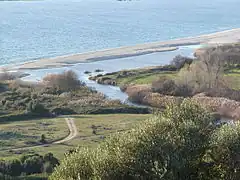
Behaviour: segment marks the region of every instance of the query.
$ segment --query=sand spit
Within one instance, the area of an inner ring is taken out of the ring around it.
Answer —
[[[97,61],[113,59],[142,55],[156,52],[171,51],[177,50],[179,46],[195,45],[202,44],[209,44],[213,45],[220,44],[233,43],[240,42],[240,28],[234,29],[215,33],[204,35],[193,37],[184,38],[166,41],[149,43],[136,45],[103,50],[71,55],[61,56],[53,58],[48,58],[36,60],[37,61],[28,62],[18,66],[17,69],[42,69],[59,67],[70,66],[74,64],[79,63]]]

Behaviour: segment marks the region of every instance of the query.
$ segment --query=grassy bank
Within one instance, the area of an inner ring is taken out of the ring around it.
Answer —
[[[151,67],[138,69],[124,70],[118,72],[108,73],[104,75],[99,75],[94,77],[90,77],[91,80],[94,80],[101,84],[108,84],[112,85],[123,86],[131,84],[150,84],[154,81],[160,79],[158,78],[165,79],[175,77],[177,72],[175,67],[169,66],[158,66],[154,67]]]
[[[228,82],[229,82],[229,86],[234,89],[239,90],[240,90],[240,68],[233,68],[231,69],[230,69],[225,72],[225,76]]]

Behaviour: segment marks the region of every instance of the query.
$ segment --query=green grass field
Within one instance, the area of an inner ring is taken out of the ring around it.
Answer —
[[[56,118],[54,119],[46,119],[34,120],[22,121],[12,122],[6,123],[8,122],[2,123],[0,125],[0,150],[28,146],[35,145],[40,143],[39,141],[41,137],[42,134],[44,134],[47,142],[55,141],[56,140],[61,139],[67,136],[69,132],[68,133],[67,125],[65,122],[64,118]]]
[[[146,119],[151,115],[133,114],[111,114],[107,115],[95,115],[77,116],[73,116],[75,119],[75,123],[78,128],[78,133],[79,131],[78,137],[75,139],[81,141],[80,145],[94,146],[103,139],[109,135],[113,133],[120,132],[131,128],[137,123],[142,120]],[[95,130],[95,134],[94,135],[93,130]]]
[[[140,121],[147,119],[151,115],[135,114],[109,114],[105,115],[76,115],[72,116],[76,125],[78,129],[78,134],[76,138],[68,142],[61,144],[49,145],[45,147],[40,147],[27,149],[23,150],[11,151],[0,150],[0,158],[5,158],[9,159],[26,153],[35,153],[44,154],[48,152],[52,152],[57,158],[62,159],[67,151],[78,146],[83,147],[92,147],[96,146],[111,134],[127,130],[131,128]],[[20,125],[22,134],[24,134],[35,137],[41,135],[42,133],[49,134],[52,140],[67,135],[68,131],[66,123],[63,118],[58,118],[54,119],[49,119],[15,122],[8,124],[1,124],[0,128],[6,131],[15,132]],[[18,147],[24,144],[24,140],[20,140],[19,138],[14,140],[14,143],[11,143],[12,139],[5,140],[6,142],[11,144],[11,147]],[[41,123],[42,122],[52,124],[51,126],[49,125],[48,129],[43,130]],[[93,127],[95,127],[95,133],[93,133]],[[31,136],[30,140],[34,139]],[[51,130],[55,128],[55,131]],[[29,141],[26,138],[25,141]],[[40,139],[35,139],[37,141]]]
[[[235,68],[237,69],[232,69],[226,72],[225,75],[226,78],[229,83],[229,86],[233,88],[238,90],[239,88],[240,90],[240,69]]]
[[[176,76],[176,72],[174,71],[164,71],[152,72],[148,72],[145,70],[139,70],[137,71],[140,71],[135,74],[130,76],[122,77],[120,77],[119,79],[118,74],[111,75],[107,75],[103,77],[108,77],[114,79],[116,82],[118,86],[120,86],[130,84],[150,84],[154,81],[159,79],[160,78],[172,78]]]

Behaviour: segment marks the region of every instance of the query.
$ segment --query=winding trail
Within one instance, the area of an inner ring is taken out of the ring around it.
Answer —
[[[70,134],[69,132],[69,135],[65,138],[64,139],[57,141],[51,143],[53,144],[60,144],[71,140],[76,137],[78,133],[77,128],[76,126],[73,118],[65,118],[66,122],[68,126]]]
[[[64,139],[59,140],[44,144],[29,146],[22,147],[16,148],[11,148],[0,150],[1,151],[5,151],[9,150],[16,151],[22,150],[35,148],[40,147],[46,147],[50,145],[61,144],[69,141],[73,139],[77,136],[78,132],[77,128],[74,121],[74,118],[65,118],[69,131],[68,137],[67,135]]]

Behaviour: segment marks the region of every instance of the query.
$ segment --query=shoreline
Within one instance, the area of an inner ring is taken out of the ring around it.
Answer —
[[[240,42],[240,27],[235,29],[227,30],[209,34],[202,35],[194,37],[189,37],[170,40],[166,41],[154,42],[142,44],[131,46],[125,46],[116,48],[112,48],[103,50],[80,53],[69,55],[59,56],[51,58],[45,58],[27,62],[19,64],[16,68],[14,65],[6,65],[7,69],[12,70],[12,69],[17,70],[32,70],[41,69],[58,68],[62,67],[71,66],[78,63],[86,63],[90,62],[106,60],[122,58],[128,57],[137,56],[159,52],[176,51],[180,46],[203,45],[218,45],[225,44],[236,43]]]

